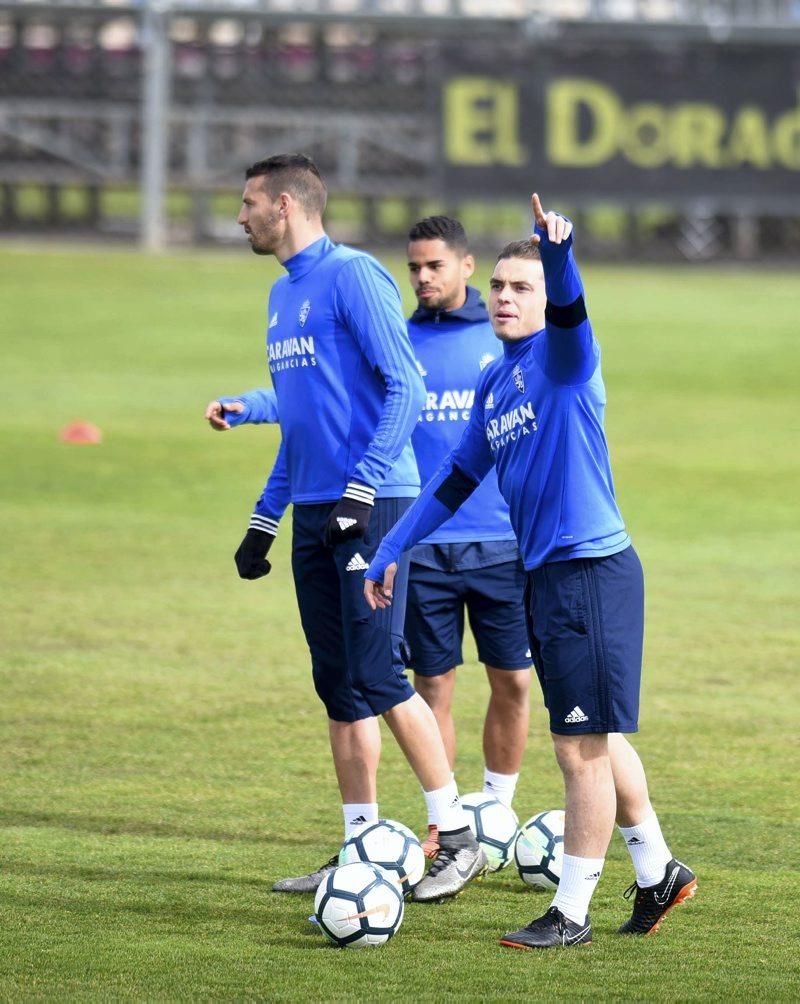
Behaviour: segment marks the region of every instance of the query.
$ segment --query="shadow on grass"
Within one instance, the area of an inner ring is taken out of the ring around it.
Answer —
[[[244,831],[233,832],[219,829],[205,830],[144,820],[117,819],[99,816],[34,812],[0,812],[0,827],[47,827],[113,836],[118,835],[163,838],[177,838],[223,842],[234,842],[284,846],[317,846],[320,840],[314,834],[265,832],[255,833]]]

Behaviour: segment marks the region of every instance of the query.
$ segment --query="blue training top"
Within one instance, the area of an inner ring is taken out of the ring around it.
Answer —
[[[474,399],[474,389],[481,373],[502,351],[491,326],[485,304],[476,289],[468,287],[466,300],[462,307],[449,311],[435,311],[422,307],[416,310],[408,322],[408,331],[426,391],[426,401],[412,436],[412,443],[423,485],[433,477],[450,451],[457,446],[468,424]],[[507,506],[499,491],[496,474],[492,469],[473,494],[450,519],[423,540],[422,544],[444,544],[470,542],[515,540]]]
[[[268,363],[276,395],[282,440],[271,475],[255,510],[270,521],[278,521],[288,503],[305,504],[338,501],[350,480],[377,489],[377,497],[415,497],[421,483],[409,438],[424,400],[424,389],[415,365],[396,284],[387,271],[369,254],[332,242],[325,235],[283,263],[288,274],[275,281],[269,296],[267,342]],[[227,417],[231,425],[268,420],[269,397],[258,391],[244,396],[245,414]]]
[[[530,570],[549,562],[617,553],[631,544],[616,503],[603,422],[606,398],[600,367],[600,351],[584,308],[582,286],[572,253],[572,237],[558,245],[549,242],[546,231],[537,227],[547,295],[546,328],[517,341],[504,343],[503,356],[482,372],[465,435],[420,496],[383,541],[365,576],[381,582],[386,565],[449,518],[455,506],[495,466],[501,492],[507,501],[525,567]]]

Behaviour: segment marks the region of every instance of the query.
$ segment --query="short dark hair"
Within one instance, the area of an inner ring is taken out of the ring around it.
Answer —
[[[450,249],[464,254],[468,253],[469,248],[467,236],[463,226],[458,220],[444,215],[434,215],[422,219],[413,225],[409,232],[408,237],[409,242],[420,240],[432,240],[441,239]]]
[[[255,163],[246,169],[245,176],[247,180],[256,177],[264,177],[264,186],[271,198],[275,198],[282,190],[292,195],[309,215],[321,216],[325,209],[327,198],[327,188],[314,162],[308,157],[302,154],[281,154],[275,155]]]
[[[516,258],[531,260],[541,260],[541,256],[538,244],[533,242],[530,238],[512,242],[507,244],[499,253],[496,260],[498,262],[503,259]]]

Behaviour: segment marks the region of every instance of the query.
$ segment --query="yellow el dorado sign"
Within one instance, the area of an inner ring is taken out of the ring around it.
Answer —
[[[494,167],[523,168],[535,162],[553,168],[593,169],[615,162],[639,170],[670,168],[680,171],[703,169],[718,172],[742,169],[800,171],[800,92],[783,105],[772,95],[771,110],[752,100],[730,107],[708,100],[653,100],[628,102],[609,83],[578,76],[559,77],[543,84],[541,105],[530,100],[531,90],[519,81],[482,76],[456,76],[445,82],[443,96],[443,132],[445,160],[454,167]],[[530,116],[542,118],[539,124],[524,121]],[[540,145],[542,151],[533,156],[532,143]]]

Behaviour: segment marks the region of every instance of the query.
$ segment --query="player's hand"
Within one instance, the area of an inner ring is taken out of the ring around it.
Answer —
[[[274,535],[250,527],[235,554],[234,559],[240,578],[254,580],[267,575],[271,569],[271,565],[266,556],[275,539]]]
[[[225,417],[226,412],[241,414],[245,409],[244,403],[237,401],[233,401],[222,404],[218,399],[210,402],[206,408],[204,417],[209,423],[212,429],[219,431],[229,430],[231,427]]]
[[[546,231],[549,243],[559,244],[567,240],[573,229],[573,224],[563,216],[553,212],[545,214],[537,193],[533,193],[531,197],[531,203],[536,229]],[[531,237],[532,242],[537,244],[541,242],[541,234],[535,233]]]
[[[354,482],[349,482],[342,497],[331,512],[324,531],[324,542],[326,546],[333,547],[345,541],[364,537],[367,531],[371,514],[373,509],[374,489]]]
[[[382,583],[367,579],[365,580],[364,593],[367,603],[373,611],[391,606],[393,591],[393,586],[398,567],[395,561],[386,566]]]

